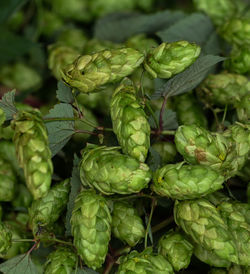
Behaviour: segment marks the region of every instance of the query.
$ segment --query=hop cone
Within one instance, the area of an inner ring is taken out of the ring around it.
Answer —
[[[67,179],[52,187],[49,191],[47,195],[33,202],[30,209],[29,208],[30,224],[35,237],[38,231],[39,231],[39,227],[47,226],[53,224],[60,216],[62,212],[65,208],[68,200],[68,196],[70,188],[69,179]]]
[[[238,263],[238,258],[237,249],[231,234],[228,230],[228,226],[223,220],[216,208],[211,203],[204,199],[199,199],[195,200],[190,200],[180,202],[176,201],[174,210],[175,220],[178,225],[191,237],[194,242],[209,250],[214,252],[218,256],[223,259],[233,262]]]
[[[122,44],[114,43],[110,41],[94,39],[92,39],[88,41],[85,48],[84,49],[84,54],[92,54],[96,53],[100,51],[106,50],[117,49],[122,47]]]
[[[20,166],[23,168],[27,186],[30,191],[34,197],[34,199],[38,199],[46,195],[50,187],[51,181],[51,177],[53,169],[51,158],[51,152],[48,145],[48,140],[47,131],[42,119],[40,112],[37,110],[33,110],[31,111],[21,111],[16,115],[12,121],[12,127],[15,132],[13,138]]]
[[[165,257],[166,257],[173,267],[175,271],[180,271],[180,270],[188,267],[190,263],[191,258],[193,251],[193,247],[191,243],[180,233],[179,232],[169,231],[169,232],[162,236],[158,243],[158,252]]]
[[[221,215],[224,220],[227,224],[229,230],[233,236],[237,247],[239,260],[240,265],[250,266],[250,204],[246,204],[237,202],[229,203],[231,202],[222,202],[218,208]]]
[[[74,208],[71,219],[71,224],[72,234],[74,238],[74,244],[77,249],[78,253],[88,267],[95,269],[101,267],[105,260],[106,255],[108,251],[108,245],[110,240],[111,234],[111,224],[112,220],[107,203],[104,197],[97,195],[94,191],[90,190],[86,190],[81,192],[76,198]]]
[[[176,110],[179,124],[182,125],[189,125],[196,124],[205,128],[207,128],[207,120],[202,108],[199,104],[199,103],[191,93],[187,93],[176,97],[176,102],[175,100],[176,106]]]
[[[54,251],[50,253],[47,259],[45,266],[45,274],[69,274],[73,272],[76,266],[77,262],[77,257],[73,250],[70,248],[60,246],[62,247],[59,247]]]
[[[165,142],[161,141],[161,142],[154,143],[151,147],[159,154],[161,158],[162,164],[167,164],[174,161],[175,158],[177,154],[177,152],[176,148],[174,144],[169,142]]]
[[[244,74],[250,72],[250,55],[249,46],[245,46],[247,47],[233,47],[233,49],[230,54],[229,59],[228,59],[224,62],[225,66],[225,68],[232,72],[240,74]]]
[[[201,197],[213,192],[221,188],[224,181],[224,177],[214,170],[209,167],[200,165],[183,165],[183,163],[178,163],[176,164],[172,164],[166,165],[159,169],[157,169],[153,175],[153,179],[152,190],[158,194],[158,195],[165,196],[175,199],[181,200],[188,199],[192,199]]]
[[[69,65],[64,69],[62,73],[62,77],[66,83],[82,92],[87,93],[92,92],[106,84],[111,83],[117,82],[126,76],[130,75],[143,61],[144,57],[141,53],[133,49],[129,48],[122,48],[120,49],[106,50],[96,53],[92,55],[88,55],[80,56],[73,64]]]
[[[121,257],[121,264],[120,264],[118,269],[117,274],[128,274],[126,273],[133,274],[164,274],[169,274],[174,273],[171,264],[161,255],[154,255],[151,248],[149,248],[140,253],[136,252],[138,251],[133,251],[129,254],[125,256]]]
[[[216,25],[220,25],[224,23],[225,21],[226,20],[234,15],[235,15],[236,11],[237,11],[237,7],[234,1],[232,0],[193,0],[194,5],[196,9],[202,11],[208,15]]]
[[[5,113],[3,110],[3,109],[0,108],[0,126],[3,124],[6,118]]]
[[[49,49],[48,66],[50,70],[51,70],[53,75],[57,80],[61,80],[61,71],[68,65],[74,62],[80,55],[80,53],[75,49],[71,47],[64,45],[56,44],[54,44],[49,46],[48,51]]]
[[[134,36],[133,36],[128,39],[125,44],[127,47],[136,49],[137,50],[143,53],[145,52],[145,53],[149,51],[152,48],[154,48],[158,46],[157,42],[153,39],[151,38],[147,38],[145,34],[139,34]]]
[[[50,38],[51,40],[51,36],[60,31],[63,27],[64,23],[61,17],[57,14],[49,10],[45,9],[43,9],[43,15],[41,18],[41,34]]]
[[[82,183],[89,186],[94,187],[104,194],[108,195],[116,193],[123,194],[127,194],[136,193],[146,187],[151,179],[151,172],[148,166],[127,155],[120,154],[118,147],[93,146],[88,146],[83,154],[82,160],[80,164],[80,175]]]
[[[135,208],[128,203],[124,202],[114,202],[113,208],[112,219],[112,232],[115,237],[125,242],[130,246],[135,246],[140,240],[142,238],[145,236],[145,231],[142,219],[141,219],[136,210]]]
[[[250,18],[231,18],[231,19],[227,21],[224,25],[222,25],[219,31],[221,35],[226,41],[230,43],[241,47],[242,46],[250,46]]]
[[[72,48],[76,49],[78,51],[82,52],[87,42],[87,37],[83,30],[78,28],[69,28],[65,30],[59,35],[59,36],[57,40],[59,43]],[[69,64],[72,63],[71,61]]]
[[[250,120],[250,94],[247,94],[239,101],[235,103],[235,105],[237,113],[238,119],[243,122],[245,121],[246,122]]]
[[[190,43],[186,41],[177,41],[179,42],[166,43],[162,43],[161,45],[154,49],[149,50],[146,58],[144,62],[144,66],[146,70],[150,73],[152,77],[157,78],[162,78],[167,79],[181,72],[191,65],[199,56],[201,50],[199,46],[194,43]]]
[[[147,156],[148,150],[150,146],[150,126],[147,119],[146,115],[142,107],[139,103],[136,97],[136,92],[130,80],[126,80],[114,91],[111,101],[111,117],[114,131],[122,148],[123,152],[140,161],[140,162],[144,162]]]
[[[227,73],[224,72],[219,74],[210,74],[200,86],[200,92],[201,96],[205,96],[207,101],[209,101],[215,104],[223,107],[228,104],[233,105],[236,101],[241,99],[242,97],[250,92],[250,81],[245,77],[241,75],[237,74]]]
[[[11,165],[7,162],[0,158],[0,201],[6,202],[7,201],[12,201],[14,197],[15,193],[16,177],[14,173]]]
[[[0,222],[0,257],[3,257],[7,252],[11,246],[12,234],[8,227],[4,224],[5,223]]]
[[[231,263],[229,260],[223,259],[217,255],[216,255],[214,251],[208,250],[198,244],[196,244],[194,248],[194,255],[201,261],[211,266],[218,267],[228,267],[232,264]]]

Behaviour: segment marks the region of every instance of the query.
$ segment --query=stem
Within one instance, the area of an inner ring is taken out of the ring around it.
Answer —
[[[40,242],[40,240],[36,241],[35,243],[27,253],[27,255],[30,255],[33,250],[37,247]]]
[[[75,133],[83,133],[87,134],[94,135],[96,136],[97,134],[93,132],[85,130],[75,130]]]
[[[59,243],[66,245],[68,245],[72,246],[74,245],[70,242],[67,242],[59,239],[53,238],[49,238],[48,241],[51,241]]]
[[[157,131],[151,131],[151,134],[156,135],[160,134],[165,135],[175,135],[176,131],[174,130],[164,130],[159,132]]]
[[[144,97],[144,96],[145,92],[144,94],[143,80],[144,75],[144,71],[143,69],[140,79],[140,86],[142,94],[142,97]]]
[[[111,255],[109,254],[107,254],[107,264],[103,273],[103,274],[107,274],[110,273],[111,270],[115,262],[115,261]]]
[[[163,129],[163,116],[167,100],[167,95],[165,95],[164,100],[160,111],[159,124],[159,128],[161,132]]]
[[[169,225],[170,224],[174,221],[174,217],[172,216],[167,219],[158,224],[153,227],[152,228],[152,233],[154,233]]]
[[[35,242],[35,240],[33,239],[12,239],[12,242]]]
[[[72,118],[66,117],[63,117],[59,118],[43,118],[44,122],[48,122],[59,121],[77,121],[81,119],[77,118]]]
[[[159,123],[150,105],[147,100],[144,101],[146,101],[145,105],[146,103],[146,106],[151,114],[154,120],[156,127],[159,128]]]
[[[152,201],[151,205],[151,209],[149,217],[147,226],[146,230],[145,235],[144,247],[147,248],[147,240],[149,231],[152,218],[154,210],[156,206],[157,202],[156,198],[153,198]]]
[[[221,123],[222,124],[224,125],[225,120],[227,112],[228,106],[229,105],[226,105],[224,110],[223,117]]]

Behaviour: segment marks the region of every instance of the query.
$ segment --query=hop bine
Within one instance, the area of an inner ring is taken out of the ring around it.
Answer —
[[[125,242],[130,246],[135,246],[145,235],[145,231],[142,220],[133,206],[126,202],[114,202],[113,206],[112,219],[112,232],[115,237]]]
[[[197,59],[200,54],[201,48],[194,43],[190,43],[186,41],[179,41],[177,42],[167,43],[163,43],[156,48],[148,51],[144,64],[145,69],[150,73],[153,78],[160,78],[167,79],[183,71],[193,63]]]
[[[71,226],[72,234],[74,238],[74,245],[77,249],[78,253],[88,267],[95,269],[101,267],[105,260],[106,255],[108,251],[108,245],[110,240],[111,234],[111,224],[112,220],[108,206],[107,202],[104,197],[98,195],[92,190],[84,190],[76,197],[74,208],[71,219]]]
[[[142,107],[139,103],[136,97],[136,91],[131,80],[125,79],[119,87],[115,91],[112,96],[111,103],[111,116],[113,127],[114,132],[116,135],[124,153],[129,155],[134,158],[142,162],[144,162],[147,156],[148,150],[150,146],[150,126],[147,119],[146,115]]]
[[[24,169],[24,173],[27,186],[30,191],[34,197],[34,199],[38,199],[46,195],[50,187],[53,168],[51,158],[51,152],[49,148],[48,141],[47,131],[42,119],[40,111],[36,110],[30,111],[21,111],[17,113],[11,123],[12,127],[15,130],[13,140],[15,145],[17,156],[19,161],[19,165]]]
[[[176,200],[174,210],[175,221],[184,231],[187,234],[191,237],[194,242],[200,245],[204,248],[212,251],[218,256],[223,259],[236,263],[238,263],[238,253],[236,245],[227,225],[222,218],[215,206],[214,206],[209,202],[205,199],[198,199],[194,200],[189,200],[178,202]]]
[[[158,243],[158,253],[164,256],[170,262],[173,267],[175,271],[179,271],[188,267],[190,263],[192,254],[193,252],[193,245],[185,238],[183,234],[179,232],[169,231],[169,232],[162,236]]]
[[[83,184],[97,189],[104,194],[109,195],[116,193],[121,194],[127,194],[136,193],[147,187],[148,184],[151,179],[151,172],[148,166],[127,155],[124,155],[119,152],[119,147],[111,147],[88,145],[84,150],[80,166],[80,177]]]
[[[119,81],[123,78],[129,75],[143,62],[144,58],[143,54],[131,48],[120,48],[122,49],[104,50],[91,55],[87,55],[81,56],[75,60],[73,64],[67,66],[62,72],[62,77],[66,83],[72,87],[77,89],[81,92],[86,93],[92,92],[98,89],[103,88],[103,86],[110,83],[114,83]]]

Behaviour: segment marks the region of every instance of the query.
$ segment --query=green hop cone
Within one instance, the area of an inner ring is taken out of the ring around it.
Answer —
[[[201,261],[211,266],[218,267],[229,267],[231,264],[232,263],[228,260],[220,258],[218,255],[216,255],[214,251],[208,250],[198,244],[197,243],[194,247],[194,255]]]
[[[46,195],[50,187],[53,168],[51,158],[51,152],[49,148],[48,141],[47,131],[41,116],[40,111],[35,109],[31,111],[21,111],[17,113],[11,123],[14,130],[15,131],[13,140],[15,145],[17,156],[19,161],[19,165],[24,169],[24,173],[26,181],[27,187],[34,197],[34,199],[38,199]]]
[[[1,83],[7,87],[15,89],[22,91],[34,89],[36,89],[40,87],[42,82],[42,79],[38,72],[31,67],[23,63],[18,62],[14,64],[2,66],[1,70],[0,71],[0,83]]]
[[[70,188],[69,179],[67,179],[57,184],[50,189],[46,196],[34,201],[33,202],[29,210],[29,214],[30,218],[29,222],[34,236],[38,236],[39,228],[48,226],[56,222],[65,208],[67,204]]]
[[[99,88],[103,87],[105,85],[110,83],[114,83],[119,81],[123,78],[129,75],[143,62],[144,56],[139,52],[131,48],[120,48],[122,49],[104,50],[91,55],[87,55],[81,56],[72,64],[67,66],[62,72],[62,77],[66,83],[72,87],[77,89],[81,92],[86,93],[92,92]]]
[[[126,78],[119,87],[114,91],[111,101],[111,117],[113,126],[113,130],[117,137],[118,141],[122,148],[123,152],[140,161],[144,162],[147,156],[148,150],[150,146],[150,126],[148,122],[147,117],[142,107],[139,103],[136,97],[136,91],[131,81]]]
[[[167,79],[183,71],[193,63],[197,59],[200,54],[201,48],[194,43],[190,43],[186,41],[176,41],[178,42],[167,43],[163,43],[156,48],[148,51],[147,56],[144,62],[144,66],[146,70],[150,73],[153,78],[160,78]]]
[[[50,70],[51,70],[53,75],[57,80],[61,80],[61,71],[68,65],[74,62],[80,55],[80,53],[75,49],[71,47],[64,45],[56,44],[52,44],[54,45],[50,45],[48,49],[49,51],[48,66]]]
[[[196,124],[205,128],[207,128],[207,124],[208,124],[206,117],[203,110],[201,106],[192,93],[187,93],[176,97],[175,103],[175,107],[178,119],[179,124],[182,125],[189,125]]]
[[[234,45],[240,46],[250,46],[250,18],[246,18],[242,17],[244,18],[232,18],[225,23],[225,24],[220,27],[219,32],[224,39],[228,42]]]
[[[171,264],[161,255],[154,255],[151,248],[146,248],[143,252],[139,253],[135,250],[133,251],[129,254],[120,258],[121,264],[120,264],[118,269],[117,274],[142,274],[140,273],[147,274],[170,274],[174,273]]]
[[[206,102],[210,102],[223,107],[228,104],[229,105],[234,105],[235,101],[239,101],[242,97],[250,92],[250,81],[245,76],[237,74],[223,72],[219,74],[210,74],[203,82],[199,88],[198,92],[201,97],[205,97]]]
[[[123,194],[127,194],[136,193],[147,187],[148,184],[151,179],[151,172],[148,166],[127,155],[124,155],[119,152],[119,147],[94,146],[90,145],[84,151],[80,165],[80,177],[83,185],[88,185],[97,189],[104,194],[109,195],[116,193]]]
[[[250,120],[250,94],[248,94],[241,98],[241,100],[235,103],[236,110],[239,121],[244,122],[246,122]]]
[[[233,202],[222,202],[218,207],[220,213],[225,222],[227,223],[229,231],[230,231],[234,238],[238,252],[239,261],[239,265],[250,266],[250,204],[245,203]]]
[[[136,210],[133,206],[126,202],[114,202],[112,216],[112,232],[115,237],[126,243],[130,246],[132,247],[136,245],[145,235],[145,231],[142,219],[141,218]]]
[[[0,257],[3,257],[8,251],[11,246],[12,234],[10,230],[4,223],[0,222]]]
[[[183,200],[188,199],[192,199],[201,197],[213,192],[223,187],[222,185],[225,179],[218,172],[214,170],[209,167],[200,165],[186,165],[182,162],[183,163],[171,164],[166,165],[159,169],[157,169],[153,175],[153,183],[151,187],[153,191],[159,195],[169,197],[173,199]]]
[[[158,253],[166,257],[173,267],[175,271],[180,271],[180,270],[188,267],[190,263],[192,254],[193,252],[193,245],[185,238],[183,234],[179,232],[174,232],[172,230],[162,236],[158,243]]]
[[[43,12],[40,20],[41,28],[41,34],[45,36],[46,37],[50,37],[63,28],[64,23],[61,17],[57,14],[49,10],[43,8]]]
[[[15,207],[22,207],[27,208],[31,205],[33,198],[30,192],[25,185],[21,184],[17,184],[16,188],[16,190],[17,188],[15,197],[12,201],[12,205]]]
[[[73,272],[77,264],[77,256],[71,248],[60,246],[62,247],[59,247],[54,251],[50,253],[45,264],[45,270],[44,274],[68,274]]]
[[[195,200],[188,200],[180,202],[176,201],[174,211],[175,221],[184,231],[187,234],[191,237],[194,242],[200,245],[206,249],[214,252],[218,256],[223,259],[236,263],[238,263],[238,259],[237,248],[230,232],[227,225],[222,218],[215,206],[213,205],[205,199],[197,199]]]
[[[1,107],[0,109],[0,126],[3,124],[6,118],[5,113]]]
[[[231,52],[228,59],[224,61],[225,68],[232,72],[240,74],[250,73],[250,55],[249,46],[243,47],[237,47],[235,46]]]
[[[154,143],[151,147],[160,155],[162,164],[165,164],[163,165],[170,163],[174,161],[177,154],[177,152],[176,148],[174,144],[168,141],[166,142],[161,141],[161,142]]]
[[[12,168],[11,164],[0,158],[0,202],[4,202],[11,201],[14,199],[16,183],[16,176]]]
[[[193,3],[196,9],[202,11],[208,15],[212,20],[214,24],[218,26],[219,25],[223,24],[226,20],[235,15],[237,8],[236,4],[234,0],[193,0]]]
[[[133,36],[128,39],[125,43],[126,47],[133,48],[143,53],[149,52],[148,51],[152,48],[154,48],[158,46],[157,42],[153,39],[152,38],[148,38],[145,34],[139,34],[134,36]]]
[[[94,38],[94,39],[89,40],[86,45],[84,49],[84,54],[93,54],[99,52],[99,51],[108,50],[121,48],[123,46],[122,44],[114,43],[110,41],[103,40],[99,40]]]
[[[106,255],[108,251],[108,245],[110,240],[111,234],[111,224],[112,220],[108,206],[107,202],[104,197],[97,194],[92,190],[84,190],[76,197],[74,208],[72,213],[71,222],[71,226],[72,234],[74,238],[74,246],[76,247],[78,254],[83,260],[86,265],[91,268],[95,269],[101,267],[105,260]]]

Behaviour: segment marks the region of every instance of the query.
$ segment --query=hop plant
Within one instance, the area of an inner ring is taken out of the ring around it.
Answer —
[[[106,50],[98,52],[94,54],[81,56],[75,60],[73,64],[69,65],[64,69],[62,73],[62,77],[66,83],[82,92],[87,93],[92,92],[106,84],[113,83],[120,81],[124,77],[130,75],[143,61],[144,57],[141,53],[133,49],[129,48],[122,48],[120,49]]]
[[[176,97],[175,105],[176,107],[175,108],[177,113],[178,121],[180,125],[189,125],[196,124],[205,128],[207,128],[207,120],[202,108],[199,104],[198,100],[196,100],[192,93],[187,93]]]
[[[74,238],[74,245],[77,249],[78,253],[88,267],[95,269],[101,267],[105,260],[106,255],[108,251],[108,245],[110,240],[111,234],[111,224],[112,220],[108,206],[107,202],[104,197],[98,195],[92,190],[84,190],[76,197],[74,208],[72,213],[71,222],[71,226],[72,234]]]
[[[175,271],[180,271],[180,270],[188,267],[190,263],[192,254],[193,252],[193,245],[185,238],[183,234],[179,232],[175,232],[171,230],[169,232],[162,236],[158,243],[158,253],[166,257],[173,267]]]
[[[242,75],[223,72],[219,74],[210,74],[203,82],[200,87],[200,96],[204,96],[207,101],[223,107],[228,104],[233,105],[236,101],[241,99],[242,97],[250,92],[250,81],[246,77]]]
[[[74,271],[77,261],[77,257],[73,250],[71,248],[65,247],[58,247],[56,250],[50,253],[45,264],[45,274],[66,274],[71,273]]]
[[[224,181],[224,177],[214,170],[209,167],[204,166],[200,165],[186,165],[182,162],[183,163],[172,164],[166,165],[159,169],[157,169],[153,175],[153,179],[152,190],[158,194],[158,195],[165,196],[175,199],[181,200],[188,199],[192,199],[201,197],[213,192],[221,188]]]
[[[234,45],[240,46],[250,46],[250,18],[246,18],[242,17],[244,18],[232,18],[220,27],[219,31],[222,37],[228,42]]]
[[[0,158],[0,201],[3,202],[12,201],[14,197],[15,193],[16,181],[16,177],[11,165],[7,162]]]
[[[177,154],[177,152],[176,148],[174,144],[170,142],[165,142],[161,141],[161,142],[154,143],[151,147],[161,156],[161,161],[163,165],[173,162]]]
[[[237,7],[234,1],[232,0],[193,0],[194,5],[196,9],[202,11],[208,15],[217,26],[221,25],[222,24],[228,19],[235,15],[237,11]]]
[[[157,42],[153,39],[152,38],[148,38],[145,34],[139,34],[134,36],[133,36],[128,39],[125,43],[126,47],[133,48],[143,53],[147,53],[149,50],[158,46]]]
[[[127,155],[124,155],[119,152],[119,147],[114,147],[96,146],[90,145],[85,148],[80,165],[80,177],[83,185],[88,185],[97,189],[101,192],[107,195],[114,194],[114,193],[125,194],[137,193],[147,186],[151,178],[151,172],[148,166]]]
[[[134,158],[142,162],[144,162],[147,156],[148,150],[150,146],[150,132],[151,130],[145,113],[142,107],[139,103],[136,97],[136,91],[131,81],[126,78],[119,87],[115,91],[112,96],[110,110],[111,108],[111,117],[113,126],[113,130],[116,135],[124,153],[129,155]]]
[[[45,227],[50,225],[57,221],[67,204],[69,191],[70,189],[69,179],[67,179],[52,187],[49,191],[46,196],[34,201],[33,202],[29,210],[29,214],[30,218],[29,222],[34,236],[39,236],[40,227]]]
[[[232,72],[240,74],[244,74],[250,72],[250,54],[248,46],[244,47],[238,47],[234,46],[230,54],[229,59],[225,60],[224,64],[226,69],[227,69]]]
[[[33,198],[30,192],[25,185],[21,184],[17,184],[16,187],[16,193],[15,197],[12,201],[12,205],[15,207],[22,207],[27,208],[31,205]]]
[[[241,100],[235,103],[236,110],[239,121],[246,122],[250,120],[250,94],[246,94],[248,95],[243,96]]]
[[[0,126],[3,124],[6,118],[5,113],[1,107],[0,109]]]
[[[103,40],[99,40],[94,38],[88,41],[85,48],[84,49],[84,54],[93,54],[99,52],[99,51],[108,50],[121,48],[123,46],[122,44],[114,43],[110,41]]]
[[[115,237],[126,243],[130,246],[135,246],[145,235],[145,231],[142,219],[141,219],[136,210],[133,206],[126,202],[114,202],[113,206],[112,219],[112,232]]]
[[[232,264],[231,263],[229,260],[223,259],[217,255],[216,255],[214,251],[206,249],[200,245],[198,244],[196,244],[193,251],[194,255],[201,261],[211,266],[218,267],[228,267]]]
[[[162,78],[167,79],[181,72],[191,65],[197,59],[200,54],[201,48],[194,43],[190,43],[186,41],[176,41],[178,42],[167,43],[163,43],[156,48],[148,51],[147,56],[144,62],[144,66],[146,70],[150,73],[153,78]]]
[[[175,222],[184,230],[184,232],[190,236],[194,242],[200,245],[206,249],[213,251],[216,255],[223,259],[236,263],[238,263],[238,259],[237,248],[230,232],[227,225],[222,218],[215,206],[214,206],[209,202],[205,199],[199,199],[195,200],[188,200],[180,202],[176,201],[174,209]]]
[[[222,202],[218,207],[220,213],[225,222],[228,226],[229,231],[230,231],[234,238],[237,248],[239,260],[239,265],[249,266],[250,258],[250,205],[246,203],[247,204],[236,202]]]
[[[151,248],[149,248],[140,253],[136,252],[138,251],[133,251],[129,254],[125,256],[121,257],[120,262],[121,260],[121,264],[119,266],[117,273],[120,274],[124,274],[128,273],[135,274],[143,273],[148,274],[160,273],[169,274],[174,273],[171,264],[161,255],[154,255]]]
[[[3,257],[8,251],[11,246],[12,240],[12,234],[10,230],[4,223],[0,222],[0,257]]]
[[[50,187],[51,181],[51,177],[53,169],[51,158],[51,152],[48,145],[48,140],[47,131],[42,119],[41,115],[39,111],[35,109],[31,111],[21,111],[17,113],[11,123],[14,130],[15,131],[13,139],[15,145],[16,151],[20,166],[23,168],[27,186],[30,191],[35,199],[38,199],[46,195]]]
[[[43,15],[40,20],[41,20],[41,34],[42,34],[46,37],[50,37],[63,28],[63,25],[64,23],[61,17],[57,14],[49,10],[45,9],[43,9]]]
[[[57,44],[53,44],[48,47],[49,53],[48,66],[50,70],[51,70],[53,75],[57,80],[61,80],[61,71],[68,65],[74,62],[80,55],[80,53],[75,49],[71,47],[65,45]]]

